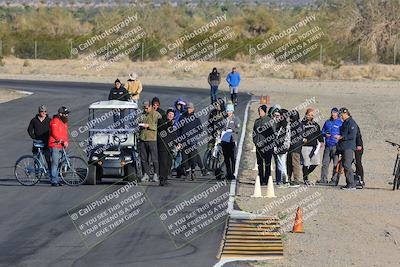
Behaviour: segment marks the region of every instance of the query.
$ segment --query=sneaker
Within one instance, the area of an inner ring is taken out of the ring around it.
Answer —
[[[195,179],[195,171],[191,171],[190,174],[190,178],[193,182]]]
[[[296,181],[292,181],[291,183],[290,181],[290,187],[296,187],[294,188],[300,187],[300,182]]]
[[[354,186],[347,186],[347,185],[340,188],[343,190],[356,190],[356,187]]]
[[[202,176],[209,176],[210,174],[210,172],[205,169],[204,169],[200,172],[202,172]]]
[[[289,188],[290,184],[288,183],[280,183],[282,184],[278,185],[278,188]]]
[[[54,187],[59,187],[60,186],[59,183],[51,183],[51,186]]]
[[[328,182],[323,180],[319,180],[315,182],[317,183],[315,184],[327,185],[328,183]]]
[[[328,185],[335,186],[339,185],[338,184],[338,182],[334,180],[330,180],[332,181],[329,181]]]
[[[146,172],[141,179],[141,182],[147,182],[151,179],[150,178]]]
[[[159,178],[157,174],[154,174],[153,177],[152,181],[155,182],[159,182]]]

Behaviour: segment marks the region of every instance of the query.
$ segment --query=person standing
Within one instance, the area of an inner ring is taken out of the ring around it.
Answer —
[[[320,157],[319,153],[320,147],[323,142],[322,134],[318,123],[314,121],[314,114],[315,110],[312,108],[307,108],[305,117],[302,122],[304,125],[304,135],[302,151],[303,165],[303,176],[304,184],[310,185],[308,178],[309,174],[313,172],[320,163]]]
[[[287,158],[287,169],[288,177],[290,181],[290,185],[293,187],[300,187],[301,169],[301,152],[303,144],[304,126],[300,119],[299,114],[297,110],[292,110],[289,116],[290,120],[291,142]],[[292,174],[293,176],[293,180],[291,180]]]
[[[236,178],[234,174],[235,172],[235,152],[238,130],[239,132],[240,124],[239,120],[234,114],[234,104],[227,104],[226,110],[227,112],[227,116],[225,124],[223,130],[221,134],[221,145],[224,157],[225,164],[227,173],[226,178],[228,180],[232,180]]]
[[[151,105],[152,103],[153,110],[157,111],[162,117],[163,118],[165,118],[166,113],[165,112],[160,106],[160,101],[158,97],[153,97],[152,101],[151,99]]]
[[[48,145],[50,149],[51,155],[51,161],[50,180],[51,186],[61,186],[59,178],[58,168],[62,154],[62,148],[68,148],[69,143],[68,132],[68,118],[70,111],[65,107],[63,106],[58,109],[58,114],[54,115],[50,123],[50,127]]]
[[[269,176],[271,175],[271,163],[273,152],[273,138],[275,134],[274,131],[274,124],[271,118],[267,114],[267,109],[268,109],[266,105],[261,105],[258,109],[259,118],[256,119],[253,126],[253,132],[252,134],[253,142],[256,148],[256,157],[258,168],[258,173],[260,180],[261,185],[267,185]]]
[[[217,137],[219,137],[221,130],[224,126],[224,122],[226,117],[225,106],[224,100],[222,98],[218,98],[213,104],[214,108],[210,113],[208,119],[208,130],[207,128],[209,141],[208,144],[210,148],[214,147],[215,141]]]
[[[28,134],[32,138],[33,142],[37,142],[41,143],[45,145],[42,151],[44,156],[47,163],[49,170],[51,166],[50,155],[50,151],[48,145],[50,127],[50,123],[51,119],[48,116],[47,109],[44,105],[40,105],[38,109],[38,114],[33,118],[31,120],[27,129]],[[32,151],[33,155],[36,156],[38,152],[37,148],[33,146]]]
[[[140,142],[140,155],[143,168],[143,173],[142,182],[150,181],[150,163],[153,163],[154,168],[153,182],[159,182],[159,177],[158,179],[159,171],[158,155],[157,146],[157,134],[158,120],[162,117],[158,112],[154,111],[152,107],[148,101],[143,101],[144,114],[142,114],[141,123],[139,123],[140,131],[140,137],[139,135]]]
[[[129,92],[127,91],[125,87],[123,87],[119,79],[116,79],[114,83],[114,87],[110,89],[108,100],[113,100],[128,101],[130,96],[129,97]]]
[[[208,82],[210,86],[211,104],[212,104],[217,101],[218,89],[219,86],[221,81],[220,73],[218,72],[216,67],[214,67],[212,71],[209,75],[208,78]]]
[[[290,123],[288,122],[289,118],[288,111],[284,109],[279,110],[274,110],[274,119],[277,125],[274,139],[275,143],[274,150],[274,157],[277,171],[276,174],[276,183],[279,187],[283,188],[285,187],[289,187],[289,181],[287,173],[287,154],[289,150],[290,146]]]
[[[356,170],[355,172],[359,179],[357,179],[357,185],[364,186],[365,186],[364,173],[364,171],[362,161],[363,152],[364,150],[363,141],[360,129],[358,125],[357,126],[356,145],[355,158],[355,162]]]
[[[229,86],[231,95],[231,100],[234,105],[237,105],[238,99],[237,95],[238,93],[238,89],[241,79],[240,73],[238,72],[236,67],[233,67],[231,72],[227,75],[226,80]]]
[[[136,73],[131,73],[130,75],[129,73],[129,78],[127,82],[124,86],[129,93],[129,101],[135,102],[137,103],[140,98],[140,95],[143,89],[142,84],[140,80],[138,80],[138,77]]]
[[[195,113],[195,108],[193,103],[189,102],[187,104],[187,110],[181,119],[179,123],[180,129],[180,135],[184,138],[184,142],[182,145],[184,165],[186,174],[190,173],[191,180],[195,180],[195,169],[197,165],[200,168],[203,176],[208,175],[207,171],[204,167],[203,163],[200,156],[198,152],[198,144],[199,138],[202,134],[204,130],[200,119]]]
[[[339,160],[339,156],[337,153],[337,145],[338,141],[333,137],[340,134],[340,127],[342,126],[342,122],[339,116],[339,111],[335,106],[331,111],[331,115],[330,119],[325,122],[322,130],[322,134],[325,139],[325,147],[323,155],[321,173],[321,179],[316,183],[323,184],[328,184],[328,175],[330,162],[333,161],[333,166],[332,177],[330,183],[335,185],[337,182],[335,176],[335,171]]]
[[[175,126],[180,120],[182,118],[186,111],[186,102],[180,97],[175,101],[174,106],[175,110],[173,111],[175,112],[174,117],[174,122]]]
[[[161,122],[158,127],[157,136],[157,143],[159,163],[160,181],[160,186],[167,185],[167,181],[171,173],[171,169],[173,157],[173,152],[176,148],[178,144],[177,141],[177,136],[178,138],[177,132],[174,128],[174,108],[169,108],[166,112],[166,116],[161,119]]]
[[[354,159],[354,152],[356,149],[356,141],[358,128],[356,123],[353,119],[348,109],[343,107],[339,111],[343,123],[340,129],[340,134],[333,137],[338,141],[338,150],[342,157],[342,166],[343,166],[346,178],[346,185],[340,189],[347,190],[351,190],[356,189],[356,184],[354,180],[354,174],[352,168],[352,163]]]

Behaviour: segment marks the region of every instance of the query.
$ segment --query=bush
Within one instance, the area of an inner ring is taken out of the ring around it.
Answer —
[[[31,66],[31,62],[27,60],[24,60],[23,65],[23,67],[30,67]]]

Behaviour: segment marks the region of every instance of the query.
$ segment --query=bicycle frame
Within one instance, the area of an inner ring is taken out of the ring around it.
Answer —
[[[33,156],[38,160],[40,165],[39,168],[41,171],[42,169],[44,174],[48,174],[49,172],[49,170],[50,166],[47,167],[49,168],[46,168],[45,159],[41,148],[37,148],[38,151],[36,155]]]

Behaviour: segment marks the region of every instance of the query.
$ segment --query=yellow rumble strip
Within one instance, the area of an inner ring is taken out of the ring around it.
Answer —
[[[280,232],[279,220],[275,218],[240,219],[236,219],[229,217],[227,221],[219,255],[218,258],[223,259],[233,259],[235,258],[240,259],[257,260],[278,259],[283,257],[283,245]]]

